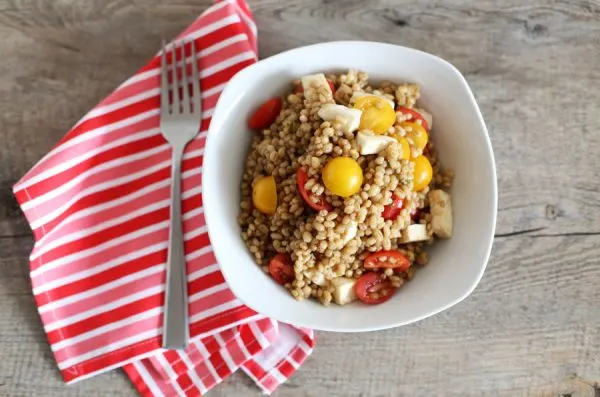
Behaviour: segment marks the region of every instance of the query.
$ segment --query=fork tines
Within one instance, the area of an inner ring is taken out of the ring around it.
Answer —
[[[174,41],[168,45],[163,41],[161,63],[161,116],[172,114],[189,114],[200,115],[201,111],[201,103],[196,49],[194,40],[186,44],[184,41]],[[186,46],[190,45],[191,59],[186,56]],[[190,82],[192,86],[192,93],[190,96]],[[170,57],[166,54],[170,52]],[[167,50],[170,45],[170,51]]]

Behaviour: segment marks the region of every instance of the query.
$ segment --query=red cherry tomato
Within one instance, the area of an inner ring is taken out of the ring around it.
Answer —
[[[395,195],[392,196],[393,202],[385,207],[382,213],[382,217],[386,220],[394,220],[400,213],[403,207],[403,200],[399,197]]]
[[[381,275],[375,272],[367,272],[359,278],[355,286],[355,291],[359,299],[366,304],[378,304],[389,300],[397,288],[394,287],[388,279],[384,279]]]
[[[301,84],[297,84],[294,89],[294,92],[297,93],[303,93],[304,91],[303,87]],[[333,95],[336,91],[336,89],[334,83],[329,80],[327,80],[328,83],[330,87],[332,93]]]
[[[279,114],[282,107],[282,103],[281,98],[277,97],[271,99],[267,101],[258,108],[248,121],[248,126],[253,129],[264,129],[269,127],[275,120]]]
[[[269,271],[274,280],[279,284],[283,285],[293,281],[295,277],[294,267],[288,258],[283,253],[279,253],[270,260],[269,265]]]
[[[364,269],[374,269],[391,268],[398,272],[406,271],[410,266],[410,261],[405,255],[398,251],[394,250],[383,250],[368,255],[364,261]]]
[[[399,251],[389,250],[383,251],[375,252],[366,257],[364,263],[365,269],[393,269],[398,272],[406,271],[410,266],[410,262],[406,256]]]
[[[317,197],[319,201],[316,203],[311,200],[311,197],[316,197],[310,192],[306,191],[305,186],[308,180],[308,176],[306,172],[302,167],[297,170],[297,181],[298,189],[305,202],[312,208],[318,211],[322,210],[333,211],[333,206],[326,200],[324,196]]]
[[[416,121],[420,120],[423,127],[426,131],[429,131],[429,127],[427,122],[426,121],[419,112],[413,109],[401,106],[396,109],[405,115],[409,116],[408,122],[409,121]]]

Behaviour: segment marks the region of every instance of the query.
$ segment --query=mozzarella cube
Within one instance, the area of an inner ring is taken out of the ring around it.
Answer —
[[[409,243],[429,240],[429,235],[428,237],[426,225],[422,224],[412,224],[402,231],[402,235],[401,240],[402,243]]]
[[[332,95],[331,89],[327,80],[323,73],[318,73],[320,74],[309,75],[302,77],[301,80],[302,86],[305,92],[310,88],[314,86],[320,86],[325,87]]]
[[[367,96],[373,96],[381,98],[387,101],[393,109],[395,108],[395,104],[393,100],[390,99],[383,95],[379,95],[365,92],[355,91],[352,96],[350,100],[350,103],[355,103],[359,98]]]
[[[358,109],[353,109],[342,105],[332,104],[323,104],[318,112],[319,117],[326,121],[334,122],[337,118],[342,121],[345,129],[349,132],[353,132],[359,127],[362,111]]]
[[[351,302],[357,299],[355,291],[355,287],[357,280],[343,277],[339,277],[331,280],[330,284],[334,287],[334,291],[332,295],[334,302],[340,305],[343,305]]]
[[[355,237],[358,231],[358,223],[355,221],[351,221],[343,235],[343,245],[345,245],[351,240]]]
[[[397,141],[393,138],[388,136],[380,135],[370,135],[359,132],[356,137],[357,144],[359,145],[361,155],[365,155],[376,154],[384,149],[391,143]]]
[[[326,283],[325,275],[324,274],[320,272],[310,271],[306,271],[305,273],[304,271],[304,276],[310,280],[315,284],[320,286],[324,286]]]
[[[431,223],[433,232],[438,236],[442,238],[448,238],[452,237],[453,221],[451,199],[449,194],[442,190],[437,189],[429,192],[429,197],[432,219]]]
[[[421,108],[416,108],[415,110],[420,114],[427,123],[430,130],[431,128],[432,130],[433,122],[433,118],[431,114],[425,110]]]

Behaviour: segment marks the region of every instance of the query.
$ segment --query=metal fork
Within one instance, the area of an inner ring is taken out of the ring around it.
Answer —
[[[201,98],[195,44],[191,41],[191,75],[187,72],[184,42],[180,42],[181,61],[177,56],[178,45],[173,41],[171,51],[172,59],[169,65],[166,56],[167,49],[163,40],[163,47],[161,65],[161,95],[160,126],[163,135],[172,148],[172,168],[171,191],[170,226],[163,326],[163,347],[170,349],[182,349],[188,346],[189,333],[187,282],[181,208],[181,165],[185,147],[198,133],[201,122]],[[171,85],[168,78],[169,71],[171,76]],[[192,86],[191,96],[189,90],[190,82]],[[181,69],[177,63],[182,63]]]

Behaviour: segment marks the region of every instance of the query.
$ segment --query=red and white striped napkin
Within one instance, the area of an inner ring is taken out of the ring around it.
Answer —
[[[184,351],[166,351],[161,348],[161,337],[170,196],[170,149],[159,131],[159,60],[157,56],[90,112],[35,166],[14,187],[14,193],[34,233],[36,242],[30,258],[33,292],[50,345],[65,381],[70,383],[119,367],[123,368],[143,396],[196,396],[204,393],[240,367],[268,394],[292,375],[311,352],[314,344],[313,332],[277,322],[254,312],[234,297],[218,268],[210,244],[203,213],[201,176],[204,144],[213,108],[227,81],[237,72],[257,60],[256,29],[251,14],[244,0],[226,0],[213,5],[179,36],[177,40],[196,41],[204,108],[201,132],[188,146],[184,157],[182,183],[184,230],[188,280],[191,345]]]

